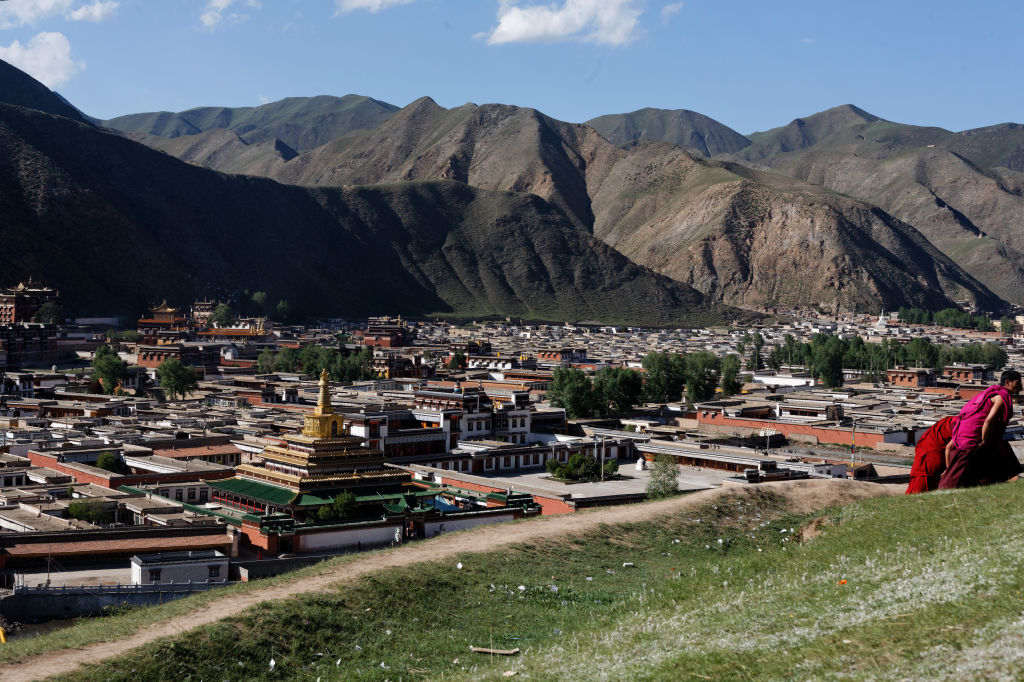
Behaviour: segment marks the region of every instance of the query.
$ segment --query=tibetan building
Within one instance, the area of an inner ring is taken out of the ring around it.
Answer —
[[[213,501],[249,513],[286,513],[296,517],[304,517],[316,509],[330,502],[335,495],[347,489],[358,495],[380,492],[395,492],[411,480],[408,472],[385,467],[385,456],[381,450],[363,447],[361,437],[344,435],[344,416],[335,413],[330,403],[328,375],[326,371],[321,374],[318,404],[312,413],[305,415],[301,433],[282,436],[283,444],[267,446],[262,453],[263,463],[238,466],[236,478],[211,485]]]

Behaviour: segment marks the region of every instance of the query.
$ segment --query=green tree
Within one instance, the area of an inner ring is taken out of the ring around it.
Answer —
[[[684,357],[678,354],[672,354],[653,352],[646,355],[641,362],[645,372],[643,379],[643,395],[645,400],[649,402],[671,402],[680,400],[686,376],[686,362]]]
[[[95,524],[109,524],[113,522],[114,518],[113,512],[104,502],[97,500],[76,500],[68,504],[67,508],[67,512],[70,517]]]
[[[219,328],[229,327],[235,323],[237,318],[230,306],[226,303],[221,303],[215,307],[208,320]]]
[[[92,362],[94,373],[101,381],[104,393],[113,394],[128,375],[128,366],[126,362],[120,359],[115,351],[107,345],[97,347]]]
[[[587,375],[579,369],[568,367],[560,367],[555,369],[551,383],[547,393],[547,398],[553,406],[565,408],[567,415],[571,418],[590,417],[595,409],[595,397],[591,381]]]
[[[65,322],[67,316],[62,306],[54,301],[48,301],[38,309],[33,317],[34,321],[46,324],[60,324]]]
[[[820,334],[815,336],[815,340],[812,344],[813,348],[812,371],[813,375],[820,379],[826,388],[833,388],[843,385],[843,368],[844,346],[842,340],[834,336]]]
[[[287,300],[280,300],[275,309],[277,318],[282,322],[286,322],[290,320],[291,312],[289,304]]]
[[[611,478],[617,475],[619,467],[619,462],[615,459],[610,459],[605,461],[604,468],[604,478]]]
[[[356,507],[356,495],[347,489],[333,498],[332,504],[321,506],[317,511],[317,519],[322,523],[337,523],[348,519],[352,517]]]
[[[275,354],[273,350],[269,348],[264,348],[257,358],[257,371],[262,374],[268,374],[275,371]]]
[[[1004,334],[1012,334],[1015,324],[1015,320],[1005,315],[1000,318],[1000,331]]]
[[[160,385],[164,388],[170,400],[186,397],[198,389],[198,378],[194,369],[184,365],[176,358],[169,358],[161,363],[157,369],[157,373]]]
[[[96,467],[110,472],[119,473],[122,471],[122,464],[115,454],[109,451],[104,451],[99,454],[96,464]]]
[[[276,354],[274,362],[274,371],[287,372],[294,372],[298,366],[299,362],[298,355],[292,348],[283,348]]]
[[[462,349],[456,349],[446,366],[449,370],[458,371],[465,369],[468,365],[468,360],[465,353]]]
[[[740,367],[740,360],[738,355],[733,354],[729,354],[722,359],[721,368],[721,382],[722,394],[727,397],[739,393],[742,387],[742,383],[738,379]]]
[[[652,464],[650,476],[646,489],[647,498],[653,500],[670,497],[678,493],[678,480],[679,470],[672,456],[664,454],[658,456]]]
[[[639,373],[628,368],[614,367],[604,367],[596,373],[593,384],[595,393],[599,395],[602,406],[610,406],[618,412],[624,412],[633,408],[639,400],[643,387],[643,381]]]
[[[689,401],[693,403],[707,401],[714,397],[716,388],[720,381],[721,359],[711,353],[702,351],[688,355],[686,359],[686,390]]]
[[[255,314],[260,315],[267,315],[270,311],[270,306],[267,293],[262,291],[256,291],[251,296],[250,301]]]

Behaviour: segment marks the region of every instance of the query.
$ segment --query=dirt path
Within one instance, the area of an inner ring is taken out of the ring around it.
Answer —
[[[320,591],[337,584],[383,568],[446,558],[464,552],[484,552],[543,537],[550,538],[579,533],[601,524],[643,521],[699,505],[726,494],[749,494],[748,488],[726,488],[707,491],[650,504],[622,506],[584,511],[566,515],[542,517],[525,523],[487,526],[468,532],[444,536],[368,555],[317,576],[219,599],[195,612],[145,627],[133,635],[113,641],[95,643],[79,649],[55,651],[4,666],[0,674],[2,682],[17,682],[40,679],[72,671],[82,665],[121,655],[134,648],[164,637],[174,636],[236,614],[260,602],[287,598],[299,594]],[[903,493],[902,488],[841,480],[816,479],[771,484],[772,489],[787,496],[792,511],[805,513],[870,497]]]

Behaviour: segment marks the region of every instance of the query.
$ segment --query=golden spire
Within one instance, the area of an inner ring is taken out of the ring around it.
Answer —
[[[330,402],[329,375],[325,368],[321,373],[319,385],[320,389],[318,403],[314,414],[320,415],[333,414],[333,409]]]

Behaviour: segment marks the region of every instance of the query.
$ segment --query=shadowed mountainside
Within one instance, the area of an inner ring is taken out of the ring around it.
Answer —
[[[571,224],[540,197],[479,190],[454,181],[353,188],[307,188],[281,185],[266,179],[227,175],[188,165],[124,138],[69,119],[9,105],[0,105],[0,211],[6,248],[0,254],[0,267],[12,281],[32,275],[60,288],[74,313],[134,314],[159,298],[185,302],[206,295],[260,289],[304,312],[329,315],[364,315],[385,310],[416,314],[447,312],[462,315],[502,314],[547,319],[592,319],[649,324],[709,323],[721,320],[721,309],[706,305],[702,296],[690,288],[638,266]]]
[[[909,305],[951,305],[954,299],[968,299],[987,307],[999,307],[1000,301],[923,240],[913,228],[881,212],[785,176],[751,172],[738,166],[701,159],[669,143],[641,143],[624,150],[610,143],[590,127],[559,122],[534,110],[502,105],[466,105],[448,111],[425,97],[400,111],[375,130],[349,134],[312,151],[289,158],[275,149],[238,147],[235,154],[218,155],[234,140],[205,144],[199,135],[181,157],[225,170],[266,175],[287,184],[341,186],[398,181],[452,179],[485,189],[537,193],[574,222],[639,262],[729,304],[761,306],[819,304],[831,308],[881,309]],[[748,191],[754,183],[760,203],[774,208],[749,220],[748,231],[774,225],[760,240],[735,238],[735,221],[724,208],[738,190]],[[160,143],[169,152],[192,137]],[[240,163],[246,150],[254,160],[246,166]]]

